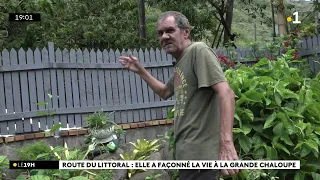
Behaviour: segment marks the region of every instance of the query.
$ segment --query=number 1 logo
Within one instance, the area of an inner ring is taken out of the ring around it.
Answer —
[[[299,24],[302,22],[298,20],[298,12],[295,12],[293,13],[294,17],[294,21],[291,23],[295,24]]]

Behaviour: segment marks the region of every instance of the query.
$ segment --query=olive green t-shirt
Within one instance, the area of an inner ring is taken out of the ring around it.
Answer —
[[[219,101],[217,93],[212,89],[212,85],[221,82],[226,81],[225,77],[217,57],[213,50],[204,43],[200,42],[194,42],[184,50],[179,61],[174,65],[174,73],[170,78],[166,85],[171,91],[171,95],[175,94],[176,100],[175,107],[174,126],[176,145],[176,160],[219,160],[220,124],[220,118]]]

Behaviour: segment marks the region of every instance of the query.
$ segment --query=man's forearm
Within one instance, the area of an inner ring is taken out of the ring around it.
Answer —
[[[161,97],[164,98],[166,97],[163,97],[163,91],[165,88],[165,84],[161,82],[155,78],[145,69],[144,69],[139,73],[138,73],[143,80],[151,87],[153,91]]]
[[[232,142],[233,140],[233,127],[234,119],[235,105],[234,94],[232,90],[229,90],[231,91],[221,94],[219,94],[220,115],[221,119],[220,124],[220,141],[221,143]]]

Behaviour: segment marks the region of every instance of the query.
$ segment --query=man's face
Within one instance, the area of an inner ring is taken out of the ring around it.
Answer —
[[[184,30],[181,30],[177,25],[173,16],[170,16],[165,19],[161,20],[158,22],[157,31],[160,42],[161,47],[164,49],[167,54],[175,54],[183,51],[183,46],[186,40],[188,39],[189,33],[188,29]]]

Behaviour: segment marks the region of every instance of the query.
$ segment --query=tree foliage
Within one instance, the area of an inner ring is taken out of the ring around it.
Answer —
[[[57,46],[65,48],[127,48],[140,47],[147,44],[139,37],[138,10],[138,3],[134,0],[101,0],[97,1],[91,0],[71,0],[67,1],[61,0],[36,0],[30,1],[6,0],[0,4],[1,13],[0,16],[1,31],[0,42],[0,48],[18,48],[22,47],[26,48],[45,47],[48,41],[53,41]],[[41,22],[8,22],[8,13],[23,12],[41,13]]]
[[[104,49],[117,48],[122,49],[159,47],[159,43],[156,35],[156,23],[159,16],[163,11],[174,10],[179,11],[185,14],[190,21],[192,37],[194,41],[203,41],[212,46],[222,45],[221,41],[223,33],[223,21],[225,20],[226,4],[227,0],[201,0],[197,1],[189,0],[179,1],[161,0],[146,0],[146,23],[147,37],[145,40],[139,37],[139,26],[138,3],[136,0],[99,0],[95,1],[91,0],[32,0],[28,1],[10,0],[2,0],[0,3],[0,50],[6,48],[24,48],[47,47],[47,43],[50,41],[54,42],[56,47],[65,48],[85,48]],[[238,47],[245,46],[254,40],[254,27],[252,23],[257,24],[256,32],[257,40],[266,41],[272,40],[271,6],[269,0],[242,0],[240,1],[235,1],[232,21],[232,27],[230,33],[236,36],[234,40]],[[14,13],[19,12],[41,13],[41,22],[8,22],[8,13]],[[314,18],[315,14],[311,13],[303,22],[300,26],[304,29],[306,35],[314,34],[315,29]],[[295,4],[286,4],[287,15],[292,14],[293,8],[297,9],[301,18],[308,15],[300,10],[306,10],[304,5],[298,6]],[[316,10],[318,6],[314,3],[314,9]],[[220,29],[218,27],[221,22]]]

